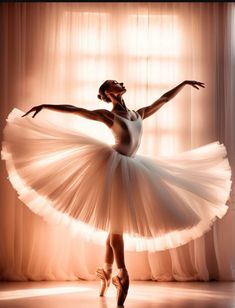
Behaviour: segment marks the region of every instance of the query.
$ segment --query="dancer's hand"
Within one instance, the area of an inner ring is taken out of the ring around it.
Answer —
[[[190,85],[197,89],[199,89],[199,87],[201,87],[205,88],[205,84],[201,82],[197,81],[189,80],[187,80],[183,82],[186,83],[184,84]]]
[[[36,106],[32,108],[21,117],[23,117],[27,115],[32,112],[35,112],[33,116],[32,115],[33,119],[35,117],[37,113],[41,111],[43,107],[43,105],[38,105],[40,106]]]

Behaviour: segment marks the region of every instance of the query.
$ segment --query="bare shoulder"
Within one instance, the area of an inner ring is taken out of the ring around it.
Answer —
[[[95,109],[97,110],[93,110],[93,112],[100,116],[102,116],[109,119],[113,120],[114,119],[114,115],[111,111],[104,109]]]
[[[113,125],[114,115],[111,111],[104,109],[97,109],[92,111],[96,115],[97,119],[105,124],[109,127],[111,127]]]
[[[144,119],[144,116],[145,108],[141,108],[135,111],[136,112],[139,114],[142,119]]]

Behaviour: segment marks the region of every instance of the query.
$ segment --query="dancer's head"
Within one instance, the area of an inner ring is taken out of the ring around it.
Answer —
[[[100,86],[99,90],[99,94],[96,96],[100,99],[108,103],[112,101],[111,100],[107,95],[108,93],[112,94],[116,96],[124,94],[126,91],[125,87],[124,87],[122,82],[120,83],[115,80],[107,80]]]

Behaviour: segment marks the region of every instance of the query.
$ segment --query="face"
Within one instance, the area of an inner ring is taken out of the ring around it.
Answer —
[[[106,91],[105,92],[114,94],[115,95],[121,95],[125,93],[126,92],[126,88],[124,86],[122,82],[120,83],[115,80],[110,80],[109,83],[109,85]]]

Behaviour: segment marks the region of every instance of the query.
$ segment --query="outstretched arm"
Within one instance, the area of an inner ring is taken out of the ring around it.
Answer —
[[[88,119],[95,120],[102,122],[110,127],[112,126],[113,122],[113,114],[109,111],[105,109],[90,110],[78,107],[71,105],[59,105],[45,104],[41,104],[43,105],[39,105],[32,108],[21,117],[23,117],[27,115],[32,112],[35,112],[33,116],[32,115],[33,119],[39,111],[40,112],[43,109],[47,109],[56,111],[76,114],[80,116],[84,117]]]
[[[197,89],[199,89],[199,86],[205,88],[204,83],[196,81],[193,81],[187,80],[185,81],[184,81],[177,86],[171,90],[162,95],[161,97],[152,104],[146,107],[140,108],[140,109],[136,111],[141,115],[142,119],[144,119],[148,117],[154,113],[159,109],[167,102],[177,95],[183,88],[186,85],[190,85]]]

